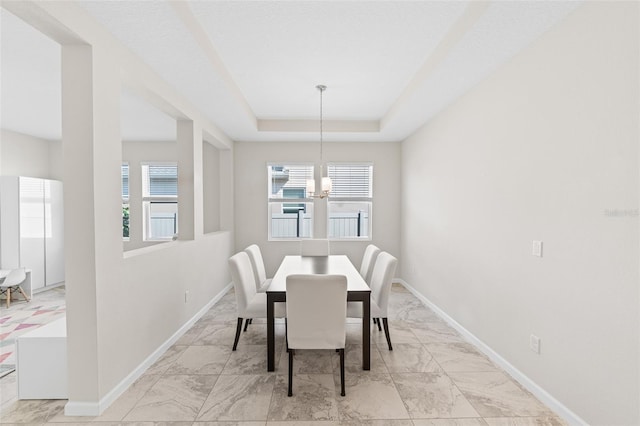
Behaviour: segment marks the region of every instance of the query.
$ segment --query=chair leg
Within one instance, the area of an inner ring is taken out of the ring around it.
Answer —
[[[340,364],[341,384],[341,396],[345,396],[345,381],[344,360],[344,348],[339,349],[340,357]]]
[[[286,350],[287,354],[289,352],[288,339],[288,330],[287,319],[286,317],[284,318],[285,322],[285,334]]]
[[[233,348],[232,350],[234,351],[236,350],[240,335],[242,328],[242,324],[243,320],[244,319],[239,317],[237,321],[237,326],[235,338]]]
[[[28,303],[30,300],[27,296],[26,294],[20,286],[19,285],[18,289],[23,296]]]
[[[383,324],[387,341],[388,343],[389,350],[391,351],[393,350],[390,338],[390,336],[388,324],[388,320],[387,318],[383,318]]]
[[[376,318],[375,321],[376,319],[376,323],[378,327],[379,332],[380,331],[382,331],[382,330],[380,322],[380,318]]]
[[[242,331],[246,332],[247,328],[251,321],[251,319],[246,319],[245,322],[244,330]]]
[[[288,375],[288,397],[292,397],[292,385],[293,365],[293,357],[294,351],[290,349],[289,354]]]
[[[6,305],[8,309],[10,307],[11,295],[11,288],[9,287],[7,287],[6,296]]]

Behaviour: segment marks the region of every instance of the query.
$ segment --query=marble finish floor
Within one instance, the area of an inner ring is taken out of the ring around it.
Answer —
[[[346,397],[340,397],[338,355],[332,351],[297,351],[294,365],[294,397],[287,397],[287,361],[283,323],[276,324],[277,340],[276,372],[266,372],[266,322],[256,320],[242,336],[236,352],[231,351],[235,328],[235,298],[232,290],[185,334],[117,400],[99,417],[64,417],[64,400],[19,401],[15,399],[15,373],[0,380],[2,395],[0,424],[77,425],[83,424],[120,425],[282,426],[286,425],[315,426],[361,425],[380,426],[520,426],[565,425],[562,420],[464,339],[402,286],[394,284],[390,298],[389,319],[394,350],[389,352],[383,332],[372,326],[372,354],[370,371],[361,370],[361,325],[358,320],[349,320],[346,353]]]

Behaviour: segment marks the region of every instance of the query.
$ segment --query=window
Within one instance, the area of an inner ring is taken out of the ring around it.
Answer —
[[[156,241],[171,240],[178,231],[178,218],[177,165],[173,163],[142,164],[143,222],[143,240],[148,241]]]
[[[122,236],[124,240],[128,241],[130,236],[129,224],[130,222],[129,197],[129,167],[128,163],[124,163],[121,165],[122,195]]]
[[[308,238],[312,237],[313,225],[313,201],[306,196],[306,180],[313,178],[314,169],[313,165],[271,165],[267,165],[268,183],[269,239],[285,239]]]
[[[327,230],[328,237],[332,239],[370,239],[372,224],[371,218],[372,204],[372,181],[373,165],[369,163],[333,163],[328,165],[327,172],[332,181],[332,190],[327,204],[328,208],[327,215],[328,219]]]

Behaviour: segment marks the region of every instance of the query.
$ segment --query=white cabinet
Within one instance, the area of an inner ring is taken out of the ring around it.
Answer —
[[[31,270],[31,283],[33,291],[64,281],[64,230],[63,223],[64,217],[62,191],[62,182],[36,178],[2,176],[0,180],[0,269],[11,269],[23,267]]]
[[[66,318],[61,318],[48,324],[23,334],[16,339],[17,379],[18,399],[68,399],[67,382],[67,355]]]

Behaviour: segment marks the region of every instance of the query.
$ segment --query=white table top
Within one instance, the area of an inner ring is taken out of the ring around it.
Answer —
[[[286,292],[286,276],[296,274],[328,274],[345,275],[347,278],[348,291],[370,291],[369,287],[358,271],[346,255],[331,255],[329,256],[286,256],[272,280],[267,292]]]

